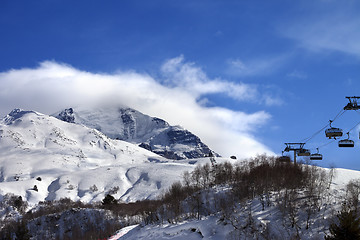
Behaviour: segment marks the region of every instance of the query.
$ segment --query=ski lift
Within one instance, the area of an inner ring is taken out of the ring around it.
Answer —
[[[322,160],[323,157],[322,154],[319,153],[319,149],[317,147],[317,153],[311,154],[310,156],[310,160]]]
[[[282,152],[282,156],[280,156],[276,159],[280,162],[285,163],[290,163],[291,161],[289,156],[285,156],[283,155],[284,151]]]
[[[352,96],[354,97],[346,97],[349,101],[349,103],[342,109],[347,110],[355,110],[355,111],[360,109],[360,105],[359,101],[360,97],[356,96]]]
[[[354,142],[353,140],[345,139],[346,140],[341,140],[338,142],[338,146],[341,147],[354,147]]]
[[[289,156],[280,156],[279,158],[278,156],[278,161],[284,163],[290,163],[291,161]]]
[[[344,134],[343,133],[342,129],[338,128],[331,127],[332,120],[330,120],[330,128],[326,129],[325,132],[326,137],[330,138],[329,139],[333,138],[336,139],[336,137],[340,137]]]
[[[348,139],[341,140],[338,142],[338,146],[341,147],[354,147],[354,141],[349,139],[349,132],[347,133],[348,135]]]
[[[301,148],[297,153],[298,156],[310,156],[310,151],[307,149],[305,149]]]
[[[331,127],[331,128],[325,130],[326,137],[330,138],[329,139],[333,138],[340,137],[343,135],[342,129],[338,128]]]

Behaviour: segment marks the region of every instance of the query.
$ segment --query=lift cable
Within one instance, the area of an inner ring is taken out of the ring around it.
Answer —
[[[350,132],[356,127],[360,124],[360,121],[347,132],[349,133]]]
[[[330,124],[329,123],[322,128],[316,132],[311,136],[300,141],[306,143],[316,136],[317,135],[327,128]]]
[[[330,120],[328,124],[327,124],[322,128],[309,137],[302,140],[302,142],[306,143],[316,136],[317,135],[323,131],[328,127],[332,125],[330,124],[335,121],[338,118],[344,114],[346,110],[342,109],[341,109],[335,117],[331,120]],[[336,141],[336,139],[333,139],[333,141],[331,141],[319,146],[316,148],[312,148],[309,150],[318,149],[319,149],[328,145]],[[360,112],[359,113],[360,115]]]
[[[307,142],[309,141],[324,130],[331,125],[331,123],[335,121],[336,119],[344,114],[346,110],[342,109],[341,109],[339,113],[331,120],[330,121],[329,123],[324,126],[324,127],[317,131],[312,135],[311,136],[301,140],[300,142],[308,143]]]
[[[332,121],[334,121],[339,117],[343,115],[346,111],[347,110],[342,109],[333,119]]]
[[[336,139],[333,139],[333,140],[329,142],[324,144],[317,147],[319,149],[328,145],[336,141]],[[315,149],[316,149],[316,148],[315,147]]]
[[[317,148],[312,148],[308,150],[313,150],[319,148],[317,149],[319,149],[328,145],[336,141],[337,140],[339,139],[333,139],[333,140],[326,143],[317,147]],[[346,132],[349,133],[360,124],[360,123],[359,121],[356,125],[349,129],[350,130]],[[359,113],[360,115],[360,112]]]
[[[333,119],[329,121],[329,123],[324,126],[324,127],[317,131],[312,135],[311,136],[300,141],[301,142],[304,144],[311,140],[313,138],[324,130],[328,127],[330,126],[331,128],[331,123],[341,116],[348,110],[354,110],[358,113],[360,114],[360,112],[358,111],[360,108],[360,104],[358,105],[356,101],[356,103],[351,102],[351,98],[353,98],[360,99],[360,97],[345,97],[348,98],[350,101],[350,103],[339,111],[339,112]],[[334,138],[333,140],[321,145],[314,149],[317,149],[317,152],[319,152],[319,149],[328,145],[336,141],[338,139]],[[360,124],[360,120],[356,125],[351,128],[347,133],[349,139],[349,133]],[[350,107],[346,107],[349,105],[351,105]],[[359,136],[360,138],[360,133]]]

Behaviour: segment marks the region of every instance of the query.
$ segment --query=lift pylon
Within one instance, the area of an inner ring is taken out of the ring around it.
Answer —
[[[349,101],[349,102],[344,108],[344,110],[359,110],[360,108],[360,97],[356,96],[352,96],[354,97],[346,97]]]
[[[296,157],[297,153],[302,151],[304,150],[303,146],[304,148],[305,143],[285,143],[286,146],[284,150],[286,152],[294,151],[294,164],[296,164]]]

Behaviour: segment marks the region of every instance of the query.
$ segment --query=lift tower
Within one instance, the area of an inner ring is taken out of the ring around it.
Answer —
[[[356,96],[352,96],[354,97],[346,97],[349,101],[349,102],[344,108],[344,110],[359,110],[360,108],[360,97]]]
[[[296,157],[297,153],[302,152],[304,152],[304,150],[307,150],[302,147],[306,144],[304,143],[285,143],[286,147],[285,146],[284,152],[288,152],[293,151],[294,153],[294,164],[296,164]]]

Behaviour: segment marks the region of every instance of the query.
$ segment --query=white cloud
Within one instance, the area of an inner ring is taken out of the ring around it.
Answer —
[[[19,69],[0,73],[0,83],[2,87],[0,91],[0,110],[3,116],[14,108],[18,107],[50,114],[65,108],[75,106],[83,106],[87,107],[109,105],[126,105],[150,115],[162,118],[174,125],[181,125],[198,135],[203,141],[216,151],[225,156],[234,155],[241,157],[246,157],[265,152],[272,153],[267,147],[258,141],[253,135],[257,128],[265,124],[270,117],[268,113],[261,111],[250,114],[218,107],[214,108],[208,108],[201,105],[197,100],[204,93],[224,93],[236,99],[248,99],[253,97],[252,87],[245,84],[236,84],[218,80],[210,80],[202,70],[189,63],[184,63],[183,57],[168,60],[161,69],[167,74],[169,82],[165,85],[148,75],[134,72],[118,72],[113,74],[93,73],[82,71],[65,64],[49,61],[41,63],[39,67],[32,69]]]
[[[296,79],[307,79],[307,74],[303,72],[298,70],[295,70],[291,72],[292,73],[287,74],[287,78],[288,77]]]
[[[272,57],[253,59],[245,61],[240,59],[229,59],[227,62],[228,66],[227,73],[231,75],[242,77],[254,76],[265,75],[269,74],[273,72],[282,66],[284,62],[287,57],[284,55],[282,56]]]
[[[239,100],[253,100],[257,98],[258,93],[255,85],[246,84],[242,83],[235,83],[226,81],[219,79],[209,79],[205,73],[204,73],[200,67],[196,67],[194,63],[190,63],[184,62],[184,57],[180,56],[169,60],[163,65],[161,70],[167,79],[165,82],[171,86],[183,89],[192,92],[194,96],[198,97],[204,94],[222,93],[234,99]]]
[[[219,93],[224,94],[233,99],[240,101],[250,101],[253,103],[269,105],[280,105],[284,102],[278,97],[274,97],[271,93],[258,90],[265,87],[254,84],[249,84],[240,82],[238,83],[231,82],[220,79],[209,79],[205,72],[193,63],[184,62],[184,57],[180,56],[169,60],[165,62],[161,69],[166,79],[164,82],[169,86],[173,88],[178,88],[190,93],[197,98],[201,97],[205,94],[212,94]]]
[[[269,94],[264,94],[261,100],[268,106],[279,106],[284,104],[284,102],[280,97],[271,95]]]
[[[320,51],[327,50],[343,52],[344,53],[355,56],[360,57],[360,34],[359,30],[360,28],[359,1],[332,1],[334,2],[318,3],[316,6],[312,5],[305,7],[303,11],[309,14],[303,14],[304,17],[296,18],[281,25],[280,31],[283,36],[296,40],[298,44],[302,47],[312,51]]]

